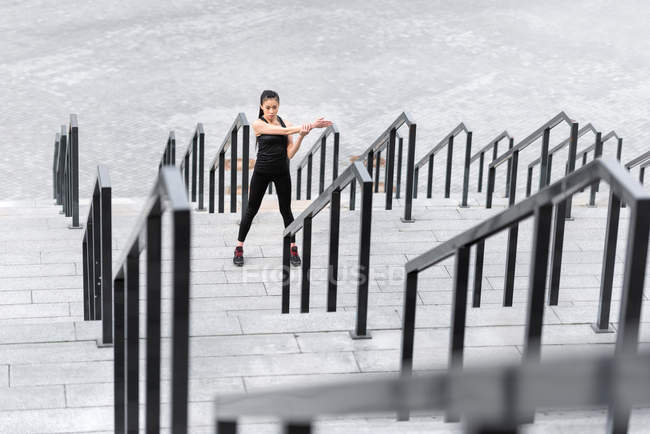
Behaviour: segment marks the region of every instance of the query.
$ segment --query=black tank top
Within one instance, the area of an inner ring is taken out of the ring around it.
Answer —
[[[289,172],[289,160],[287,152],[288,137],[285,135],[260,134],[257,138],[258,150],[254,170],[265,173],[280,173]],[[278,119],[283,128],[286,126],[282,119],[278,115]],[[261,119],[265,122],[269,123],[262,117]]]

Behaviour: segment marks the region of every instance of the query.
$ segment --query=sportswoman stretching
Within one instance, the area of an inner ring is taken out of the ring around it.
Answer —
[[[314,128],[323,128],[333,124],[321,117],[311,123],[307,123],[300,126],[293,126],[289,121],[285,122],[277,115],[279,107],[279,96],[275,91],[266,90],[261,93],[259,116],[252,124],[257,140],[258,149],[255,166],[250,180],[249,201],[245,214],[240,224],[238,240],[233,259],[234,264],[240,266],[244,265],[243,245],[253,219],[258,211],[269,182],[274,182],[280,209],[286,227],[294,221],[290,205],[291,199],[291,180],[289,168],[289,159],[293,157],[298,150],[304,137]],[[295,242],[295,236],[291,236],[291,264],[298,267],[301,262]],[[292,135],[299,133],[298,140],[294,143]]]

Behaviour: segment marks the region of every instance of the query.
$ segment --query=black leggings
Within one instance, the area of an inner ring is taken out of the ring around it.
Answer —
[[[277,174],[265,173],[254,170],[250,182],[249,199],[246,211],[239,228],[238,241],[244,242],[250,228],[253,219],[258,211],[265,193],[270,182],[274,183],[278,198],[279,206],[284,222],[285,228],[294,221],[290,205],[291,199],[291,177],[289,172]],[[291,236],[291,243],[295,242],[295,236]]]

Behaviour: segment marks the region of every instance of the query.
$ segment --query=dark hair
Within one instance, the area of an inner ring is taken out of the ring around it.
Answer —
[[[279,102],[280,101],[279,96],[276,91],[270,90],[264,90],[261,95],[260,98],[260,105],[261,106],[266,99],[275,99]],[[262,119],[263,115],[263,111],[260,107],[258,118]]]

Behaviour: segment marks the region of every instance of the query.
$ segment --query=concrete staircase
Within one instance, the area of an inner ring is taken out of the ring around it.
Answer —
[[[503,209],[507,200],[499,197],[494,209],[487,210],[474,199],[469,208],[457,208],[457,199],[415,199],[412,224],[401,223],[402,200],[394,200],[394,210],[383,210],[383,195],[376,194],[374,202],[368,327],[374,336],[369,340],[351,340],[348,331],[354,328],[359,214],[347,209],[347,194],[342,201],[339,309],[335,314],[325,312],[329,214],[324,210],[314,221],[313,237],[311,314],[298,313],[301,269],[292,268],[292,313],[280,315],[282,222],[274,195],[267,195],[245,245],[246,267],[234,267],[231,259],[237,233],[239,214],[192,213],[192,249],[190,405],[191,432],[213,432],[213,397],[218,393],[258,390],[262,388],[395,374],[399,368],[401,318],[405,262]],[[100,332],[99,322],[84,322],[82,302],[81,231],[67,229],[68,222],[50,200],[0,203],[0,417],[0,432],[111,432],[113,425],[113,348],[96,348]],[[597,313],[607,194],[601,191],[599,208],[586,208],[587,193],[574,199],[574,220],[567,222],[560,304],[546,309],[543,357],[612,351],[616,334],[595,334],[590,327]],[[482,308],[468,310],[466,365],[514,362],[520,360],[523,342],[532,221],[521,225],[514,307],[501,307],[505,257],[506,233],[497,235],[486,243]],[[418,371],[445,369],[447,362],[453,259],[426,271],[420,276],[414,368]],[[415,415],[410,422],[395,422],[393,416],[325,419],[317,425],[328,433],[458,432],[463,425],[443,423],[441,415]],[[525,432],[599,432],[604,428],[605,412],[585,411],[539,412],[535,424]],[[114,198],[113,205],[114,258],[118,257],[142,204],[142,198]],[[169,401],[169,361],[170,263],[168,248],[163,266],[163,401]],[[628,213],[622,211],[612,319],[616,326]],[[268,419],[246,420],[242,432],[269,433],[279,430]],[[650,411],[634,412],[631,432],[644,432],[650,421]],[[650,346],[650,317],[645,306],[641,338],[643,347]],[[162,426],[168,426],[168,408],[162,407]],[[293,202],[294,215],[309,202]],[[82,206],[81,215],[85,217],[88,206]]]

